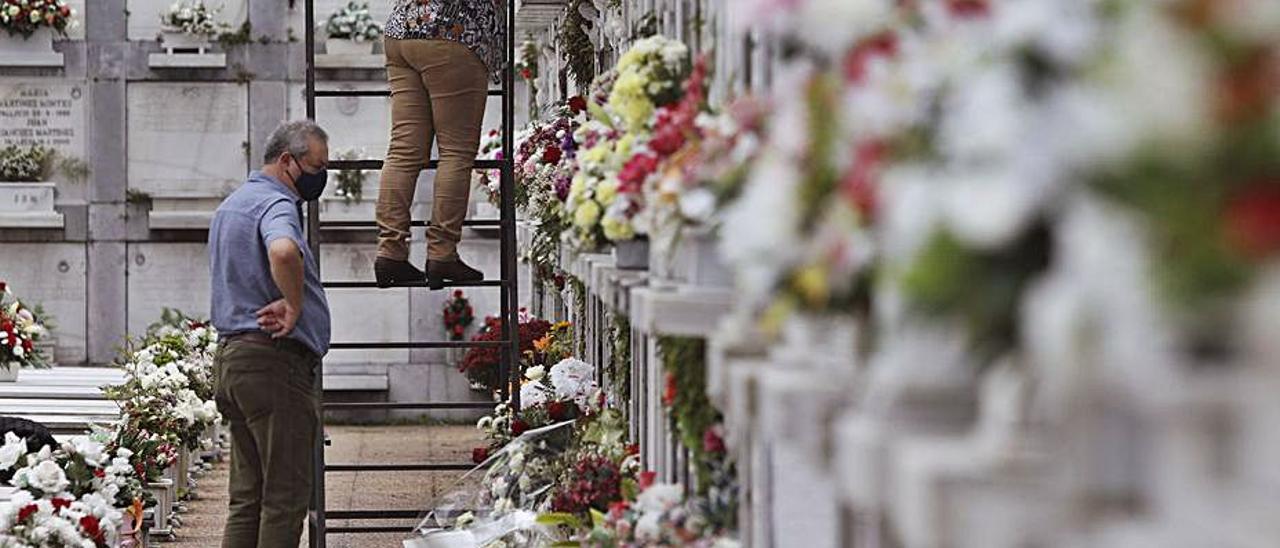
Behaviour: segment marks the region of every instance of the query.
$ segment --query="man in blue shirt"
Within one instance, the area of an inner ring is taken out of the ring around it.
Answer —
[[[311,120],[280,125],[269,137],[263,167],[223,201],[214,216],[209,233],[212,321],[222,337],[215,359],[217,407],[230,423],[232,446],[229,511],[222,544],[223,548],[297,548],[312,488],[313,448],[320,426],[319,405],[313,388],[316,375],[330,342],[330,314],[318,273],[318,264],[302,235],[301,202],[318,198],[327,180],[328,136]]]

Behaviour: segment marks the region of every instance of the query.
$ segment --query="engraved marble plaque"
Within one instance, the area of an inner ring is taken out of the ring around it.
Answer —
[[[81,159],[85,159],[85,135],[86,131],[85,110],[88,99],[88,88],[81,83],[67,82],[45,82],[32,79],[20,82],[8,80],[0,82],[0,147],[37,144],[53,148],[62,154]]]

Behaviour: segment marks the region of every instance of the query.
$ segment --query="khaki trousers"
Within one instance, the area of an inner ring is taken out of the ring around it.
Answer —
[[[408,260],[407,240],[410,234],[410,208],[419,174],[425,168],[434,139],[439,151],[439,165],[435,175],[432,223],[427,232],[428,258],[432,260],[454,260],[468,206],[474,162],[478,149],[487,96],[488,73],[484,63],[464,45],[455,41],[411,39],[407,40],[385,39],[386,65],[390,89],[392,122],[389,147],[381,177],[376,216],[379,229],[378,256],[398,260]]]
[[[231,340],[220,345],[215,355],[216,384],[215,399],[219,410],[230,424],[232,450],[229,486],[229,510],[221,546],[225,548],[297,548],[312,494],[314,445],[319,425],[319,408],[313,389],[320,359],[296,351],[297,341],[281,341],[269,344]]]

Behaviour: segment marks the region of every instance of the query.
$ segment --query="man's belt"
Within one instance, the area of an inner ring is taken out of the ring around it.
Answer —
[[[229,335],[223,338],[223,342],[238,342],[268,346],[309,359],[314,359],[318,356],[304,344],[294,339],[286,338],[274,338],[262,332],[246,332]]]

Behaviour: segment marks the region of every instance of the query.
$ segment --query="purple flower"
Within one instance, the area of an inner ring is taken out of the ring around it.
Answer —
[[[571,159],[576,157],[577,145],[573,137],[572,133],[567,132],[561,141],[560,147],[563,152]]]
[[[555,189],[558,200],[562,202],[566,201],[569,194],[571,183],[572,182],[570,177],[566,175],[559,175],[555,182]]]

